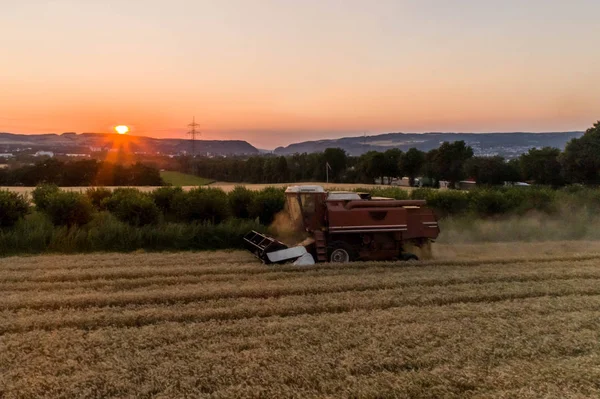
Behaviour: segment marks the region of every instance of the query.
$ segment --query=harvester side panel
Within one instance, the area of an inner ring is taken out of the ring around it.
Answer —
[[[418,238],[435,240],[438,236],[440,232],[438,222],[433,210],[426,208],[417,208],[413,209],[408,209],[407,221],[409,226],[410,226],[407,232],[403,234],[403,239],[413,239]]]
[[[393,200],[371,201],[365,200],[348,202],[338,201],[327,201],[329,240],[344,241],[351,245],[361,260],[382,260],[398,258],[405,252],[404,244],[415,243],[422,245],[439,236],[439,228],[433,211],[422,207],[425,201],[399,201]]]
[[[329,229],[330,234],[373,232],[400,232],[407,231],[408,227],[407,218],[407,210],[401,207],[378,206],[368,207],[363,206],[357,207],[350,207],[356,201],[351,201],[346,206],[341,202],[327,202]]]

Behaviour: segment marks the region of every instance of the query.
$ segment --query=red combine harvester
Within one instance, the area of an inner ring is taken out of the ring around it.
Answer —
[[[368,194],[349,192],[327,192],[320,186],[305,185],[289,187],[286,191],[287,210],[294,228],[299,231],[305,231],[311,236],[301,244],[291,248],[277,240],[254,231],[247,234],[244,239],[247,248],[266,264],[293,262],[299,265],[308,265],[317,262],[338,262],[343,263],[358,260],[418,260],[417,255],[413,252],[428,253],[431,242],[437,238],[440,232],[437,220],[432,210],[425,207],[426,202],[422,200],[399,200],[372,197]]]

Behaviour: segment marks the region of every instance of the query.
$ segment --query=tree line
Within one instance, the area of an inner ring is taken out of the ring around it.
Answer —
[[[223,181],[257,183],[271,183],[325,181],[327,174],[331,182],[348,183],[373,183],[375,179],[408,177],[412,186],[416,177],[448,181],[453,188],[459,181],[470,178],[483,185],[499,185],[505,182],[525,181],[543,185],[558,186],[575,183],[590,184],[600,184],[600,121],[579,138],[571,140],[563,151],[552,147],[533,148],[516,159],[507,160],[499,156],[474,156],[473,149],[463,141],[445,142],[438,148],[425,152],[412,148],[405,152],[395,148],[382,152],[371,151],[357,157],[349,156],[340,148],[328,148],[323,153],[297,154],[289,156],[255,156],[248,158],[186,158],[180,160],[180,166],[183,171],[204,177]]]
[[[51,158],[33,164],[11,169],[0,169],[0,186],[35,186],[41,184],[54,184],[60,186],[156,186],[165,185],[157,168],[140,163],[136,163],[131,165],[115,164],[109,162],[93,160],[63,161]]]
[[[473,149],[463,141],[445,142],[435,149],[426,152],[413,148],[405,152],[395,148],[382,152],[371,151],[359,156],[350,156],[338,148],[329,148],[320,153],[306,153],[287,156],[217,157],[213,158],[182,156],[171,158],[152,158],[153,165],[159,161],[162,167],[221,181],[266,184],[296,182],[323,182],[328,178],[331,183],[373,183],[376,179],[408,177],[412,186],[416,177],[425,177],[430,182],[447,180],[452,188],[460,181],[471,177],[480,185],[499,185],[505,182],[525,181],[555,187],[575,183],[600,185],[600,122],[598,122],[581,137],[570,141],[564,151],[549,147],[533,149],[515,159],[507,160],[499,156],[486,157],[474,155]],[[164,184],[157,167],[145,163],[124,164],[93,160],[64,161],[52,158],[34,164],[8,169],[0,169],[0,186],[33,186],[44,183],[55,184],[61,186],[156,186]]]

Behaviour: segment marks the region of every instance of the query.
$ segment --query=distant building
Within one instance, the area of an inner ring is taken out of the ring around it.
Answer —
[[[475,188],[477,183],[473,180],[463,180],[465,181],[460,181],[457,186],[459,186],[457,188],[461,190],[470,190]]]
[[[512,186],[521,187],[527,187],[532,186],[528,183],[524,182],[512,182],[506,181],[505,180],[504,185],[507,186],[514,187]]]
[[[73,153],[66,153],[68,154],[64,154],[68,157],[90,157],[90,154]]]
[[[35,157],[46,156],[50,157],[54,157],[54,152],[48,151],[37,151],[34,155]]]
[[[417,187],[436,187],[436,182],[433,178],[425,177],[416,177],[415,180],[414,186]],[[448,183],[450,182],[443,181],[439,181],[439,187],[442,188],[447,188]]]
[[[0,169],[5,169],[9,168],[9,165],[7,164],[0,164]]]
[[[11,153],[0,153],[0,158],[11,158],[15,156]]]
[[[404,186],[408,187],[410,185],[409,182],[409,178],[407,177],[399,178],[393,177],[391,178],[387,177],[383,177],[383,182],[381,178],[375,178],[374,180],[375,184],[379,184],[397,186]]]

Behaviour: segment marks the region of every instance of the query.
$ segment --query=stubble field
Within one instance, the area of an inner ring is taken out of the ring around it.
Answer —
[[[113,397],[404,397],[408,398],[471,397],[485,398],[534,397],[578,398],[600,397],[600,242],[553,242],[530,244],[437,245],[435,260],[421,263],[362,263],[304,268],[263,266],[244,252],[148,254],[110,254],[3,258],[0,264],[0,398]]]

